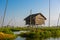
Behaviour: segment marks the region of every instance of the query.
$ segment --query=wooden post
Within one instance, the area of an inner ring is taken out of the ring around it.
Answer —
[[[57,23],[57,27],[58,27],[60,15],[60,13],[58,19]]]
[[[30,27],[32,27],[32,15],[31,17],[32,13],[32,10],[30,10]]]
[[[49,1],[49,28],[50,26],[50,0]]]
[[[38,24],[37,26],[36,24],[36,34],[37,32]]]
[[[3,28],[4,21],[6,14],[7,7],[8,3],[8,0],[6,0],[6,4],[4,12],[3,21],[2,19],[2,24],[1,24]]]
[[[31,25],[31,20],[32,10],[30,10],[30,27]]]

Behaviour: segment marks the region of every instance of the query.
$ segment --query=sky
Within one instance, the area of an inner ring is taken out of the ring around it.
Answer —
[[[49,18],[49,0],[8,0],[8,4],[6,12],[5,20],[4,21],[4,25],[8,25],[7,24],[14,26],[12,25],[17,26],[25,26],[25,23],[24,18],[28,16],[29,14],[30,16],[30,11],[32,8],[32,14],[41,13],[48,19],[45,21],[45,25],[48,26]],[[60,0],[50,0],[50,10],[51,8],[50,13],[51,14],[50,16],[51,20],[50,18],[50,25],[53,26],[57,25],[57,23],[60,11]],[[0,0],[0,24],[1,26],[3,16],[4,14],[5,4],[6,6],[6,0]],[[60,21],[59,24],[60,26]]]

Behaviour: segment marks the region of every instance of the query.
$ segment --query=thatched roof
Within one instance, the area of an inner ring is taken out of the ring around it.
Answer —
[[[44,14],[38,13],[36,14],[34,14],[30,15],[23,20],[26,20],[31,18],[29,17],[33,18],[38,15],[41,15],[46,21],[46,17],[44,16],[42,15]]]

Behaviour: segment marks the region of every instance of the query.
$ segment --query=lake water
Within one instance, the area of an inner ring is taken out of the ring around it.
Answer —
[[[23,38],[19,36],[14,40],[25,40],[27,38]]]
[[[15,40],[60,40],[60,38],[49,38],[45,39],[35,38],[36,39],[30,38],[23,38],[18,36]]]
[[[19,36],[15,40],[60,40],[60,38],[47,38],[47,39],[44,39],[44,38],[23,38]],[[21,32],[27,32],[27,31],[19,31],[19,32],[14,32],[14,34],[20,34]],[[28,31],[29,32],[29,31]]]

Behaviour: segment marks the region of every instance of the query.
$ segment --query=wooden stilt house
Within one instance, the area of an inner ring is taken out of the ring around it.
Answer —
[[[40,25],[45,24],[46,17],[41,13],[38,13],[30,15],[24,19],[26,23],[26,25]]]

